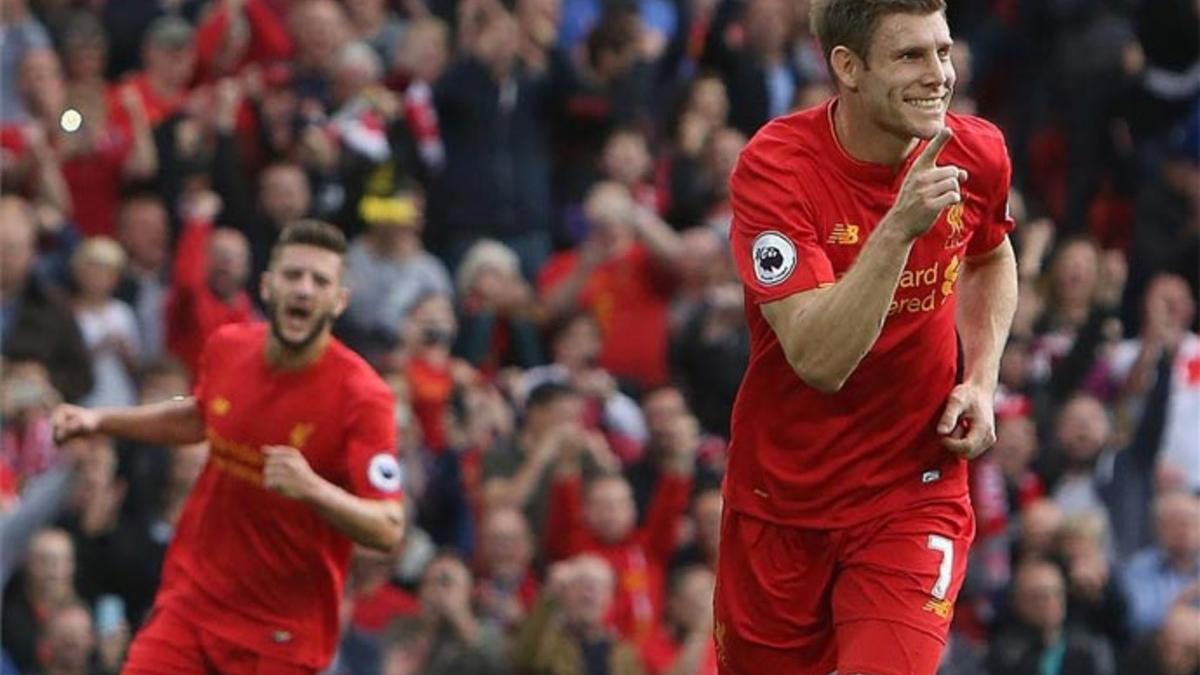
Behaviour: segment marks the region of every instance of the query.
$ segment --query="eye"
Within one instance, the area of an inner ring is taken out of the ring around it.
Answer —
[[[938,55],[939,59],[945,61],[950,59],[950,47],[943,47],[938,50]]]

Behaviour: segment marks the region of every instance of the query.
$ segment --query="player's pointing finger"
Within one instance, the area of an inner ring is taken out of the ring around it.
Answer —
[[[954,134],[948,126],[943,126],[932,140],[928,144],[914,164],[914,168],[930,168],[935,166],[935,162],[942,149]]]

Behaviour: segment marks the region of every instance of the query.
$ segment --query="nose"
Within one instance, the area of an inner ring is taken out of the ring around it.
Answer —
[[[953,86],[956,75],[953,65],[949,59],[942,59],[935,52],[928,61],[924,76],[923,83],[928,86],[936,88],[944,87],[949,88]]]
[[[939,69],[940,84],[948,89],[953,87],[956,79],[956,73],[952,61],[948,58],[944,60],[938,60]]]
[[[309,298],[315,291],[315,283],[311,274],[301,274],[296,280],[293,286],[293,290],[296,295],[302,298]]]

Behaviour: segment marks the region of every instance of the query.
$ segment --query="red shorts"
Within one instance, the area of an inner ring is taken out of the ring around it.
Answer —
[[[208,675],[215,672],[224,675],[314,675],[315,669],[261,655],[228,641],[172,612],[156,608],[135,637],[122,671],[122,675]]]
[[[864,674],[875,675],[932,675],[937,669],[951,621],[953,606],[965,574],[968,550],[974,534],[974,516],[966,499],[925,503],[857,526],[838,530],[810,530],[778,525],[727,509],[722,518],[715,605],[715,636],[722,675],[752,675],[760,673],[787,673],[791,675]]]

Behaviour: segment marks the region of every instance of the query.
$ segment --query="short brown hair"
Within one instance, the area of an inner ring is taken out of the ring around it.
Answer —
[[[810,16],[811,29],[818,39],[828,66],[833,48],[843,45],[865,60],[875,31],[882,17],[895,13],[923,15],[946,11],[945,0],[813,0]]]
[[[347,250],[347,243],[344,233],[338,228],[328,223],[314,219],[301,219],[291,223],[284,228],[272,250],[271,259],[275,259],[284,247],[292,245],[303,245],[316,247],[336,253],[340,256],[344,256]]]

